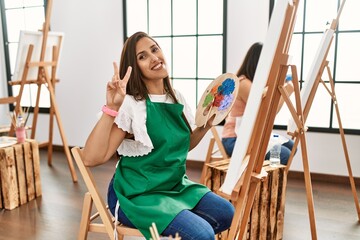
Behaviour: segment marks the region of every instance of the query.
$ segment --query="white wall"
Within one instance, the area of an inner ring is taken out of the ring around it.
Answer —
[[[306,132],[306,143],[308,154],[309,167],[311,172],[344,176],[349,176],[348,170],[347,170],[344,152],[340,134],[320,133]],[[345,135],[346,142],[353,174],[356,177],[360,177],[360,163],[359,159],[360,153],[360,136],[356,135]],[[303,171],[303,163],[301,153],[301,146],[300,146],[297,153],[294,158],[290,169],[296,171]],[[277,131],[286,137],[286,131]]]
[[[228,0],[227,33],[227,57],[226,61],[227,65],[227,72],[236,73],[249,47],[254,43],[260,41],[264,41],[268,25],[269,11],[269,0],[254,0],[250,1],[242,0]]]
[[[51,22],[52,31],[63,31],[65,35],[63,50],[58,75],[60,82],[56,87],[56,97],[67,141],[70,146],[78,145],[83,146],[87,137],[96,121],[96,114],[105,102],[105,85],[112,75],[112,61],[119,61],[123,40],[122,35],[123,31],[122,24],[122,2],[117,0],[108,0],[102,4],[94,0],[54,0]],[[268,18],[268,0],[228,0],[228,13],[227,72],[236,72],[249,46],[256,41],[262,41],[265,37]],[[348,175],[341,144],[340,136],[336,134],[307,133],[308,154],[311,171],[326,174]],[[360,162],[357,158],[360,154],[360,136],[347,135],[346,138],[354,175],[360,178]],[[207,150],[210,132],[195,150],[189,152],[189,159],[203,161]],[[46,139],[48,132],[47,115],[40,118],[37,140],[42,141]],[[294,159],[291,170],[302,171],[301,149],[300,149]],[[63,144],[55,126],[54,144],[61,145]],[[0,68],[0,77],[3,77],[2,68]]]
[[[77,145],[83,146],[88,135],[96,122],[96,115],[100,110],[105,101],[106,84],[111,78],[113,74],[113,61],[119,61],[123,42],[123,32],[122,1],[114,0],[108,0],[104,3],[94,0],[54,0],[51,21],[51,27],[53,31],[60,31],[65,33],[63,49],[58,72],[58,76],[60,80],[56,87],[56,97],[62,122],[64,127],[66,137],[70,146]],[[45,140],[47,137],[47,127],[42,131],[37,131],[38,137]],[[54,140],[54,144],[63,145],[60,136],[56,134]],[[47,115],[44,115],[40,126],[47,126]],[[59,129],[55,127],[56,132]]]

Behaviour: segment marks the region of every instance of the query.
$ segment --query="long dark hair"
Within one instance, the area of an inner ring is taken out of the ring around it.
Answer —
[[[133,69],[126,87],[126,94],[133,96],[137,100],[143,100],[147,98],[149,93],[143,80],[142,76],[141,71],[137,63],[136,52],[136,45],[139,40],[145,37],[150,39],[161,49],[158,43],[152,38],[144,32],[136,32],[125,41],[123,49],[121,54],[119,74],[121,79],[124,77],[129,66],[132,66]],[[169,96],[173,99],[174,103],[179,103],[176,97],[173,89],[171,85],[169,77],[168,76],[163,79],[164,89]],[[191,133],[192,130],[183,112],[182,114],[183,118]]]
[[[258,63],[260,55],[262,50],[263,44],[260,42],[255,42],[249,49],[244,59],[242,64],[236,74],[239,78],[242,74],[243,75],[251,81],[253,81],[255,73]]]
[[[143,32],[136,32],[125,41],[123,49],[121,55],[120,63],[120,67],[119,71],[121,80],[124,77],[129,66],[132,66],[133,69],[129,80],[127,86],[126,91],[128,95],[132,95],[136,100],[144,100],[148,95],[148,91],[142,77],[141,70],[137,64],[136,51],[136,45],[139,40],[145,37],[150,39],[160,48],[159,44],[152,38],[147,34]],[[169,77],[168,76],[163,79],[164,89],[171,97],[175,103],[178,103],[177,98],[176,100],[175,94],[171,86]]]

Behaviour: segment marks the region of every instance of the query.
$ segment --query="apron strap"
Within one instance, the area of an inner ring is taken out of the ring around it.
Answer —
[[[115,211],[115,215],[114,228],[114,239],[117,240],[118,240],[117,228],[118,222],[118,213],[120,205],[118,200],[116,203]]]

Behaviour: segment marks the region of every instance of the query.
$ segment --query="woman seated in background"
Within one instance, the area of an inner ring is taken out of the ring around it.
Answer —
[[[263,45],[259,42],[252,45],[249,49],[244,59],[244,60],[237,73],[238,80],[240,81],[238,95],[233,107],[225,121],[225,122],[222,134],[222,142],[227,154],[232,157],[233,150],[237,137],[236,130],[239,126],[241,122],[241,119],[244,113],[256,70]],[[281,145],[281,149],[280,160],[281,164],[286,165],[290,156],[293,146],[294,142],[289,139],[285,139],[285,142]],[[287,81],[284,85],[285,89],[289,95],[293,93],[294,89],[291,81]],[[284,101],[281,97],[277,112],[279,112]],[[265,158],[267,161],[270,157],[270,152],[267,152]]]

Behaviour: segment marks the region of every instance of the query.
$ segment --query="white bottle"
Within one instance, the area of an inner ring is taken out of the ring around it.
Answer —
[[[22,115],[18,115],[16,121],[16,127],[23,127],[24,125],[23,119]]]
[[[270,166],[275,167],[279,165],[280,163],[281,143],[280,145],[279,135],[277,134],[273,134],[273,139],[271,140],[275,143],[274,145],[270,150]]]

